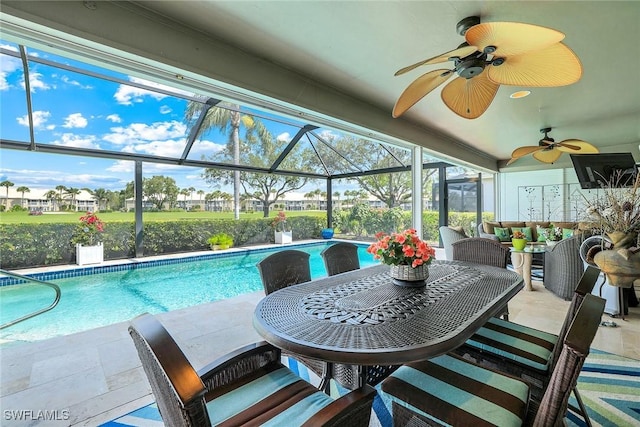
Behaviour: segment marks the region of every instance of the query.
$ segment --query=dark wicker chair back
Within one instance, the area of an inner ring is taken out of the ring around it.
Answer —
[[[150,315],[143,315],[134,319],[129,327],[129,331],[142,362],[142,366],[149,381],[159,409],[165,424],[173,426],[205,426],[210,424],[204,401],[205,386],[200,378],[181,350],[159,321]]]
[[[277,290],[296,284],[306,282],[311,280],[309,260],[310,255],[305,252],[297,250],[283,250],[268,256],[257,264],[265,291],[267,295]]]
[[[164,425],[175,427],[205,427],[224,422],[225,425],[245,425],[252,421],[256,424],[268,423],[286,411],[290,425],[317,425],[337,427],[345,425],[361,427],[368,427],[376,390],[367,385],[334,400],[283,366],[279,349],[265,342],[249,344],[216,360],[196,372],[180,348],[162,324],[152,315],[144,314],[132,320],[129,329],[157,403]],[[245,400],[229,394],[240,390],[252,398]],[[265,378],[270,386],[265,387]],[[279,383],[282,387],[272,386]]]
[[[574,289],[574,284],[578,282],[584,270],[584,264],[580,255],[580,247],[585,235],[578,234],[562,240],[546,250],[544,257],[544,274],[543,283],[544,287],[565,300],[572,298]]]
[[[589,353],[591,345],[600,324],[605,305],[605,300],[590,294],[586,294],[579,308],[575,317],[567,333],[561,353],[556,365],[534,421],[533,426],[558,426],[563,424],[567,411],[568,403],[572,390],[576,387],[579,374]]]
[[[321,253],[328,276],[331,276],[345,272],[360,269],[360,264],[358,254],[358,247],[354,244],[347,242],[338,242],[324,249]]]
[[[452,260],[463,261],[492,266],[506,268],[510,257],[510,252],[509,248],[494,240],[483,238],[469,238],[456,241],[452,245]]]

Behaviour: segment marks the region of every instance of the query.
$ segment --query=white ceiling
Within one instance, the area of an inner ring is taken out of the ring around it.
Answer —
[[[508,159],[515,148],[524,145],[536,145],[541,136],[539,128],[552,127],[551,136],[557,141],[572,138],[585,140],[605,151],[617,151],[622,144],[633,144],[635,160],[640,160],[637,143],[640,139],[640,42],[640,1],[289,1],[140,1],[135,3],[220,39],[247,52],[300,73],[349,95],[391,112],[397,98],[408,84],[423,73],[438,68],[448,68],[448,64],[425,66],[399,77],[392,76],[400,68],[456,48],[464,39],[456,33],[456,22],[468,16],[480,16],[483,21],[506,21],[523,22],[554,28],[567,34],[564,42],[577,54],[583,65],[583,76],[578,83],[566,87],[533,89],[529,97],[517,101],[508,96],[521,87],[502,86],[489,109],[479,119],[469,120],[458,117],[444,106],[437,88],[398,120],[410,120],[447,134],[499,159]],[[534,160],[524,159],[515,164],[535,164]]]

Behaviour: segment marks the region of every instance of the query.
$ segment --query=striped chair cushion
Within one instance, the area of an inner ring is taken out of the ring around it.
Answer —
[[[519,364],[545,373],[549,370],[553,350],[558,340],[558,336],[497,318],[492,318],[464,344],[486,353],[490,353],[505,359],[513,361]]]
[[[426,361],[410,363],[401,367],[382,383],[382,390],[390,396],[393,402],[419,415],[445,424],[471,426],[495,425],[502,426],[521,426],[526,416],[529,397],[529,386],[519,379],[496,372],[451,355],[444,355]]]
[[[247,379],[243,384],[236,384],[233,390],[226,389],[219,392],[217,396],[207,396],[207,409],[212,425],[228,426],[237,425],[243,425],[250,421],[256,425],[272,426],[285,425],[301,425],[312,416],[333,401],[330,397],[310,385],[284,366],[270,372],[266,371]],[[264,414],[259,416],[255,414]]]

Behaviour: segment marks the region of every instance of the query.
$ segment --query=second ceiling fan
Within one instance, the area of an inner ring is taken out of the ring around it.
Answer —
[[[568,139],[556,143],[554,139],[548,136],[552,128],[544,128],[539,131],[545,135],[539,142],[537,146],[525,146],[515,149],[512,153],[512,158],[508,161],[507,166],[520,158],[530,154],[537,160],[544,163],[552,164],[565,152],[575,154],[591,154],[599,152],[598,148],[587,142],[576,139]]]
[[[455,113],[464,118],[475,119],[484,113],[493,100],[500,85],[509,85],[531,87],[549,87],[569,85],[578,81],[582,74],[582,65],[573,51],[561,42],[565,37],[563,33],[549,28],[519,22],[498,22],[480,23],[480,17],[467,17],[457,24],[458,33],[464,36],[466,41],[453,50],[398,70],[396,76],[406,73],[420,66],[453,61],[454,68],[433,70],[417,78],[401,94],[394,107],[392,115],[397,118],[436,88],[447,81],[454,73],[459,75],[442,89],[441,96],[444,103]]]

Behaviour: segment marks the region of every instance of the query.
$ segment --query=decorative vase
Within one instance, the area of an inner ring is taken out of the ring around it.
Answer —
[[[278,244],[288,244],[292,243],[292,231],[275,231],[275,243]]]
[[[512,238],[512,245],[515,250],[522,251],[526,247],[527,241],[526,239],[522,239]]]
[[[321,234],[322,238],[326,239],[330,239],[332,238],[334,234],[334,230],[331,228],[325,228],[321,230]]]
[[[627,288],[632,287],[635,281],[640,279],[640,251],[633,252],[628,248],[637,241],[637,233],[625,233],[617,231],[608,233],[607,235],[613,244],[613,248],[609,250],[602,250],[596,253],[593,258],[594,263],[606,274],[609,284],[615,286]]]
[[[98,243],[97,245],[85,246],[81,244],[76,244],[76,262],[78,265],[97,264],[102,263],[104,259],[103,243]]]
[[[394,284],[399,286],[410,287],[420,287],[425,286],[429,274],[428,265],[423,264],[414,268],[409,265],[390,265],[390,275]]]

